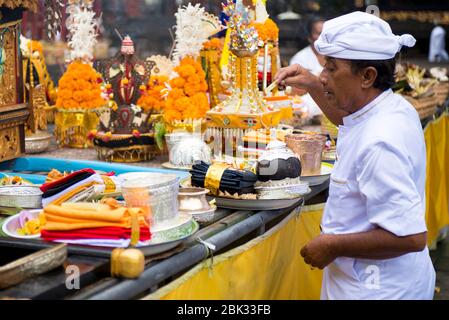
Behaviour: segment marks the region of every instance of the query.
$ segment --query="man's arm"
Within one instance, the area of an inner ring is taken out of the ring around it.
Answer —
[[[290,86],[294,88],[306,90],[317,104],[329,120],[336,125],[340,125],[343,124],[343,118],[348,115],[347,113],[329,105],[325,96],[322,85],[318,77],[312,74],[298,64],[280,69],[275,78],[282,86]]]
[[[369,259],[380,260],[395,258],[413,252],[419,252],[425,249],[427,238],[427,232],[403,237],[399,237],[381,228],[365,232],[350,234],[328,235],[324,234],[319,236],[311,241],[301,249],[301,254],[304,258],[305,262],[313,266],[322,269],[334,261],[337,257],[343,257]]]

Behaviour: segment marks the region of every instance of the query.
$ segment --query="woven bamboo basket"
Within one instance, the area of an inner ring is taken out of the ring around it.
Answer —
[[[446,100],[448,99],[449,95],[449,82],[440,82],[434,86],[433,89],[438,99],[438,103],[439,105],[443,105]]]
[[[405,96],[403,97],[410,102],[418,112],[420,119],[424,119],[433,115],[436,111],[439,104],[438,101],[438,96],[435,94],[432,95],[427,97],[415,98],[408,96],[403,95]]]

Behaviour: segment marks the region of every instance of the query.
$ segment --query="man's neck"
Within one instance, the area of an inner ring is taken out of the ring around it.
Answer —
[[[374,88],[370,88],[363,96],[359,101],[356,101],[354,105],[356,106],[350,114],[356,113],[358,111],[362,109],[374,100],[384,92],[382,90]]]

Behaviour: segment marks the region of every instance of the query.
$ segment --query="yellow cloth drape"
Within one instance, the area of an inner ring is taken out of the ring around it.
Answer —
[[[426,221],[428,229],[428,244],[432,245],[437,238],[440,230],[449,224],[449,131],[449,114],[446,113],[436,120],[430,123],[424,130],[427,152],[427,171],[426,194]]]
[[[322,271],[313,270],[305,264],[299,252],[302,247],[311,239],[320,233],[319,226],[321,220],[323,205],[304,207],[300,215],[293,212],[280,224],[263,235],[237,248],[213,258],[213,262],[211,266],[211,258],[201,263],[183,276],[152,294],[143,299],[162,299],[173,300],[184,299],[188,300],[207,299],[226,299],[233,300],[248,299],[252,300],[265,299],[319,299],[322,279]]]

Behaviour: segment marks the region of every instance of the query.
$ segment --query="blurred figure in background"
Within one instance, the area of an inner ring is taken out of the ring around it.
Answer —
[[[318,76],[321,72],[325,63],[324,57],[319,54],[314,47],[313,44],[318,38],[322,31],[324,20],[323,18],[315,16],[310,19],[307,24],[307,33],[308,37],[307,40],[311,44],[294,55],[290,62],[290,65],[297,64],[308,70],[313,74]]]
[[[431,33],[430,39],[429,58],[429,62],[442,62],[449,61],[449,56],[445,48],[445,41],[446,31],[435,22],[435,26]]]
[[[312,16],[308,21],[306,25],[307,39],[310,45],[300,51],[294,55],[290,62],[290,65],[298,64],[316,76],[320,75],[323,69],[325,62],[324,57],[318,53],[313,44],[319,37],[323,29],[324,19],[318,16]],[[294,93],[302,96],[302,99],[308,110],[308,119],[312,121],[312,124],[321,124],[323,133],[329,134],[332,138],[336,138],[337,134],[337,128],[330,123],[323,115],[321,110],[309,94],[304,91],[298,89],[294,89]]]

